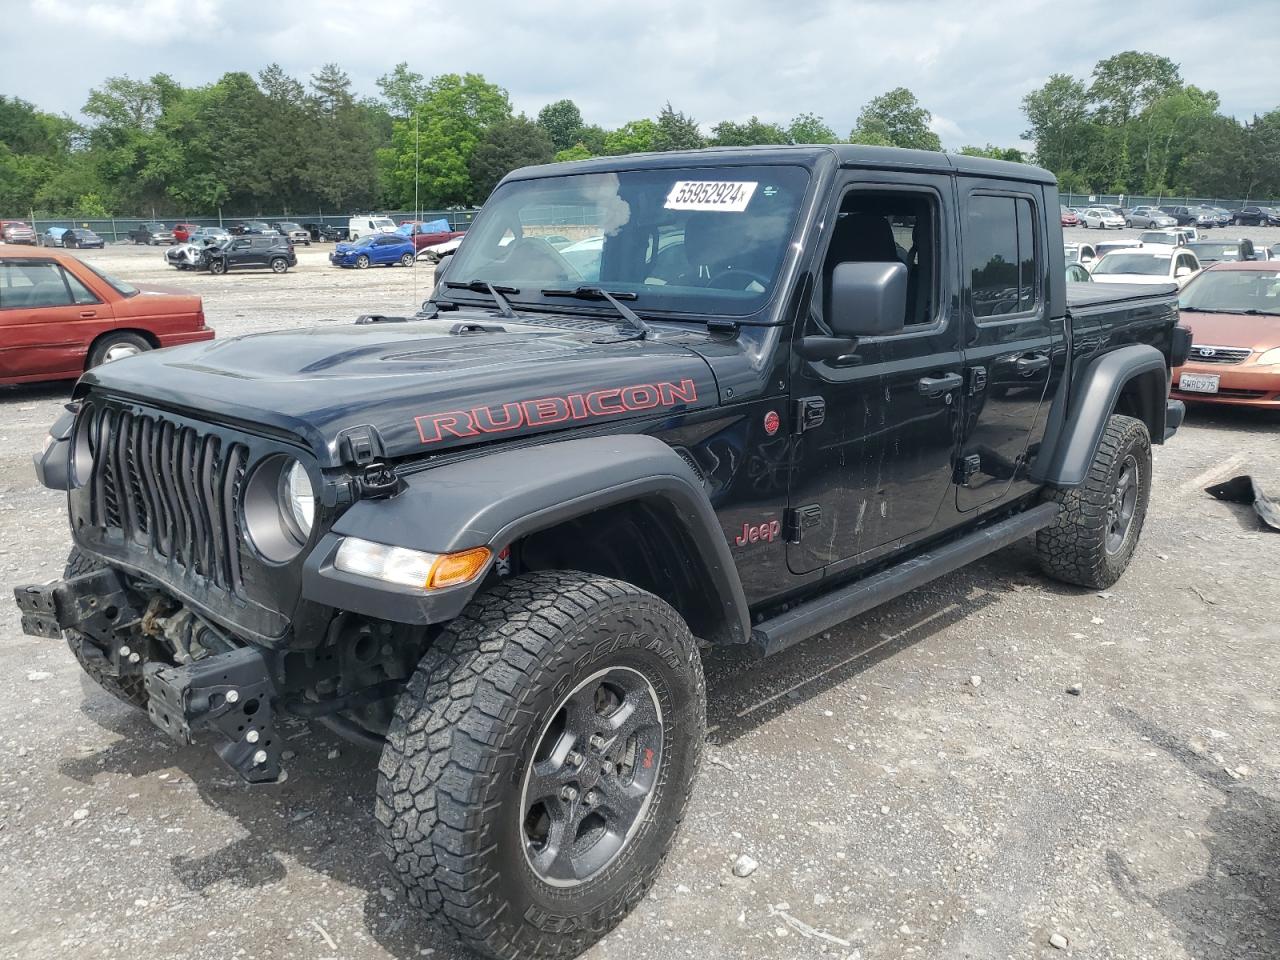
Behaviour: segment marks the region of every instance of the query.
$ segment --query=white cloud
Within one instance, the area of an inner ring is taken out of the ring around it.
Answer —
[[[33,15],[63,26],[68,34],[122,40],[127,42],[165,45],[193,37],[206,38],[220,29],[220,7],[212,3],[178,3],[171,0],[78,0],[30,0]]]
[[[820,114],[837,132],[848,132],[867,99],[898,86],[907,86],[932,113],[944,145],[1016,144],[1025,130],[1020,99],[1057,71],[1085,77],[1096,60],[1136,46],[1180,61],[1186,81],[1220,92],[1225,113],[1244,117],[1276,107],[1280,96],[1280,58],[1272,56],[1273,34],[1257,25],[1271,22],[1275,0],[1245,0],[1217,8],[1196,0],[1144,0],[1119,7],[1105,0],[1077,0],[1069,18],[1088,30],[1059,29],[1062,7],[1047,0],[987,5],[951,0],[762,0],[707,0],[695,6],[681,0],[599,0],[587,6],[578,0],[470,0],[466,4],[396,2],[355,7],[343,0],[46,0],[29,5],[33,16],[8,18],[0,66],[0,89],[54,111],[76,113],[90,88],[109,75],[168,73],[184,84],[208,83],[229,70],[256,71],[274,60],[302,80],[330,60],[350,73],[359,93],[376,95],[375,79],[401,59],[423,74],[474,71],[507,88],[517,109],[532,114],[552,99],[573,98],[589,121],[609,126],[655,114],[668,99],[708,128],[721,119],[786,121],[801,111]],[[82,66],[74,74],[48,70],[51,50]]]

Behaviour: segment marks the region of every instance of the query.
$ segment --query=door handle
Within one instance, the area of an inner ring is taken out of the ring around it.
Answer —
[[[1049,357],[1042,355],[1035,355],[1028,357],[1021,357],[1016,360],[1016,368],[1019,375],[1026,377],[1049,366]]]
[[[82,319],[89,319],[97,317],[96,311],[83,311],[78,315]]]
[[[962,387],[964,382],[962,376],[957,373],[949,373],[939,377],[926,377],[919,380],[917,384],[917,389],[920,394],[927,397],[937,397]]]

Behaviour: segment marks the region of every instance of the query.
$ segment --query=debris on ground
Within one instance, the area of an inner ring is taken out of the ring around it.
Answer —
[[[1205,492],[1220,500],[1233,503],[1250,504],[1263,522],[1269,528],[1280,531],[1280,503],[1265,494],[1256,480],[1250,475],[1241,475],[1224,482],[1205,488]]]
[[[734,863],[732,869],[733,874],[740,878],[745,878],[751,876],[757,869],[759,865],[755,859],[744,853],[739,856]]]

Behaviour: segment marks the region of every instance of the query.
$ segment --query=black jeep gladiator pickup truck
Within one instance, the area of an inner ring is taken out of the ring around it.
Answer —
[[[473,947],[500,958],[573,956],[612,928],[650,888],[683,814],[704,742],[705,693],[700,651],[729,644],[768,656],[1016,540],[1035,535],[1040,564],[1051,577],[1097,589],[1115,582],[1129,563],[1142,529],[1151,483],[1151,448],[1179,427],[1183,407],[1168,398],[1171,366],[1184,360],[1190,339],[1178,325],[1174,287],[1066,287],[1056,180],[1040,168],[938,153],[845,146],[713,150],[601,159],[515,171],[496,188],[418,316],[249,336],[144,354],[86,372],[36,464],[45,486],[66,491],[75,545],[63,581],[16,590],[26,633],[65,640],[91,677],[180,742],[207,741],[249,782],[280,778],[281,717],[308,717],[380,750],[375,809],[389,858],[415,903]]]

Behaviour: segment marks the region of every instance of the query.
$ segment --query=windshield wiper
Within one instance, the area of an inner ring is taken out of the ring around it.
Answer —
[[[466,282],[445,281],[444,285],[448,288],[455,289],[464,289],[474,292],[490,295],[497,304],[502,317],[509,319],[516,319],[516,315],[504,294],[518,295],[520,291],[516,288],[508,286],[495,285],[487,281],[477,279]]]
[[[643,339],[649,334],[653,332],[653,328],[620,300],[639,300],[638,295],[632,292],[611,293],[599,287],[587,286],[580,286],[573,289],[541,289],[542,295],[550,297],[564,297],[596,301],[603,300],[609,302],[636,332],[636,339]]]

